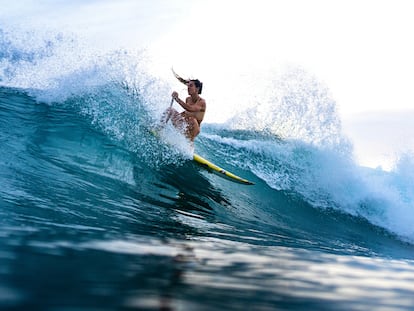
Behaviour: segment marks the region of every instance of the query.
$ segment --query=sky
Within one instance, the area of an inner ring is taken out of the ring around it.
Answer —
[[[356,150],[361,161],[372,166],[384,164],[384,160],[371,161],[374,157],[370,152],[377,154],[396,150],[390,144],[399,140],[398,151],[413,147],[404,142],[414,128],[408,120],[414,109],[414,93],[411,86],[414,69],[414,45],[411,38],[414,27],[410,0],[288,0],[196,0],[114,1],[104,0],[98,1],[24,0],[13,3],[1,0],[0,20],[44,28],[66,29],[87,38],[95,48],[104,49],[145,47],[154,58],[154,74],[172,79],[170,69],[173,65],[179,73],[207,81],[205,90],[210,99],[211,111],[222,110],[222,116],[216,116],[214,120],[223,121],[235,106],[248,106],[254,99],[257,92],[263,92],[263,79],[280,70],[285,65],[298,66],[312,74],[329,88],[336,103],[347,133],[356,144]],[[216,94],[222,94],[220,98],[212,97],[213,90],[217,90]],[[366,127],[375,124],[376,132]],[[380,138],[390,137],[386,144]],[[373,140],[377,148],[372,148]],[[371,120],[365,122],[364,116]]]
[[[248,67],[268,67],[285,63],[298,65],[313,73],[330,88],[340,107],[342,113],[346,115],[373,110],[412,109],[414,100],[414,94],[411,90],[412,76],[414,69],[414,45],[410,39],[414,25],[410,1],[374,1],[366,0],[334,1],[330,0],[252,1],[216,1],[197,1],[187,19],[177,26],[164,33],[163,45],[172,47],[171,55],[177,65],[198,63],[201,59],[209,69],[225,62],[229,66],[243,64]],[[180,57],[184,51],[180,47],[187,46],[191,41],[197,56]]]
[[[23,0],[12,4],[5,0],[0,0],[4,15],[11,19],[24,20],[20,23],[32,23],[44,28],[56,25],[85,34],[92,34],[98,46],[107,44],[132,47],[143,46],[150,47],[154,53],[158,52],[161,65],[174,65],[192,73],[204,72],[213,69],[229,72],[240,71],[241,66],[259,70],[282,64],[291,64],[300,66],[314,74],[331,89],[342,113],[346,115],[373,110],[413,109],[414,94],[411,90],[412,74],[414,70],[414,46],[411,39],[414,20],[411,15],[411,2],[407,0],[350,0],[346,1],[332,0],[257,0],[253,1],[215,0],[194,0],[190,2],[181,0],[134,1],[130,0],[108,1],[35,1]]]

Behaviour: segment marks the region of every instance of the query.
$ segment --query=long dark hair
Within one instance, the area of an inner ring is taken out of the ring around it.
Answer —
[[[189,81],[194,82],[195,85],[198,90],[198,94],[201,94],[202,92],[203,83],[197,79],[192,79]]]
[[[200,80],[196,79],[185,79],[180,76],[171,68],[172,71],[175,77],[182,83],[186,85],[191,81],[195,83],[196,88],[198,88],[198,94],[201,94],[202,92],[202,88],[203,84]]]

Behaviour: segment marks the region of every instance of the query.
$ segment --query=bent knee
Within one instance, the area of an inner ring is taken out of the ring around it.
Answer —
[[[195,118],[191,118],[191,121],[189,123],[189,131],[192,137],[196,137],[200,132],[200,127],[196,119]]]

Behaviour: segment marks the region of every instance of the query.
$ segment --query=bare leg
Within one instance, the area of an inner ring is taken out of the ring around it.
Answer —
[[[185,133],[187,137],[188,138],[192,141],[194,141],[195,137],[200,133],[200,127],[198,121],[193,117],[190,117],[186,118],[186,120],[187,126],[185,132]]]
[[[170,108],[166,109],[161,118],[161,123],[166,124],[172,117],[177,115],[178,113],[174,108],[168,107]]]
[[[176,128],[186,136],[189,140],[194,141],[195,137],[200,133],[200,127],[197,120],[193,117],[186,117],[184,113],[179,113],[173,108],[168,108],[164,113],[160,121],[165,124],[170,120],[174,126]]]

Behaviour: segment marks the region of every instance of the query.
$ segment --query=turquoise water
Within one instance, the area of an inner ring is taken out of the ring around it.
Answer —
[[[286,72],[284,83],[274,85],[280,93],[279,115],[261,119],[264,129],[253,128],[249,119],[258,117],[253,110],[239,114],[224,123],[206,121],[195,143],[197,153],[230,171],[254,182],[254,187],[235,184],[210,173],[191,162],[191,147],[173,128],[167,127],[159,140],[148,133],[169,103],[170,88],[166,80],[149,73],[151,66],[141,54],[118,50],[99,56],[77,55],[78,43],[72,36],[57,34],[49,40],[37,39],[37,45],[23,46],[19,43],[26,33],[6,27],[0,30],[0,309],[9,310],[373,310],[411,310],[414,303],[413,167],[409,154],[391,172],[359,166],[353,159],[351,144],[342,136],[335,105],[322,86],[303,71]],[[64,53],[75,55],[79,61],[62,66]],[[286,128],[295,135],[286,138]]]
[[[115,139],[92,124],[89,118],[79,113],[76,107],[37,103],[23,91],[1,88],[2,145],[1,152],[1,219],[0,240],[2,269],[0,286],[1,306],[7,309],[97,308],[102,309],[158,309],[165,305],[173,309],[242,309],[248,306],[254,309],[350,309],[386,307],[390,309],[410,309],[412,305],[414,272],[412,245],[403,241],[394,234],[362,217],[352,216],[332,206],[320,208],[311,204],[300,194],[292,190],[275,190],[246,167],[241,169],[231,163],[244,156],[253,162],[252,153],[219,141],[229,136],[241,143],[256,140],[269,142],[269,138],[253,133],[234,132],[207,125],[195,147],[207,157],[254,181],[256,186],[241,186],[205,172],[184,157],[176,163],[167,158],[164,165],[162,152],[153,154],[157,161],[137,150],[129,150],[126,142]],[[149,149],[153,148],[151,138],[142,134],[136,138],[148,142]],[[236,160],[220,156],[221,152],[236,155]],[[283,142],[273,139],[277,150]],[[374,202],[369,208],[377,208]]]

